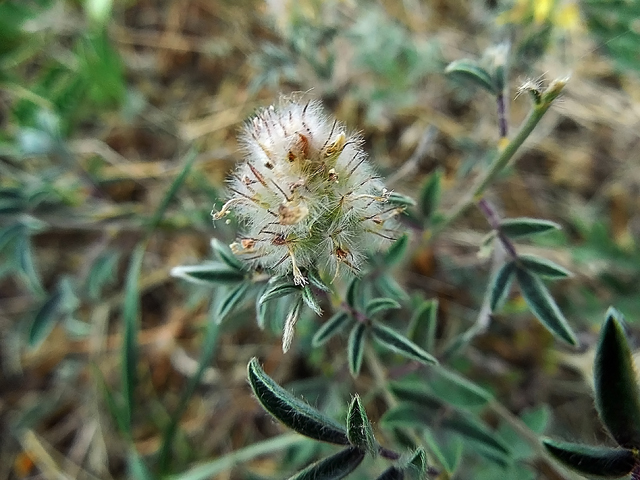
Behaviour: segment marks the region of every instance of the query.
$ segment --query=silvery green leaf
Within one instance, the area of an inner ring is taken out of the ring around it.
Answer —
[[[230,289],[220,301],[217,306],[215,317],[215,321],[219,323],[235,308],[244,300],[247,298],[247,293],[251,285],[250,282],[243,282]]]
[[[317,271],[311,269],[307,271],[307,277],[311,284],[312,285],[320,290],[327,292],[330,292],[330,288],[326,285],[320,277]]]
[[[512,239],[518,239],[527,237],[538,234],[560,229],[562,227],[555,222],[541,219],[524,217],[518,217],[520,218],[507,219],[500,221],[500,230],[503,234]]]
[[[171,271],[171,275],[175,277],[182,278],[192,283],[204,285],[210,285],[231,284],[241,282],[245,277],[244,273],[237,270],[232,269],[225,263],[217,261],[199,265],[187,266],[180,266],[174,267]]]
[[[514,262],[507,262],[501,266],[493,277],[490,284],[490,292],[489,303],[492,313],[502,307],[510,291],[513,280],[515,277],[515,271],[516,267]]]
[[[2,252],[4,248],[13,242],[18,237],[25,232],[25,226],[20,222],[16,222],[5,227],[0,230],[0,252]]]
[[[356,323],[353,327],[349,336],[348,343],[348,356],[349,368],[352,376],[356,377],[359,373],[362,364],[364,349],[364,342],[366,330],[366,325],[362,323]]]
[[[375,279],[375,283],[377,287],[382,294],[395,299],[400,302],[404,302],[409,300],[409,295],[391,275],[384,274]]]
[[[289,480],[339,480],[344,478],[356,469],[365,457],[365,452],[357,447],[349,447],[334,455],[309,466],[297,474],[289,478]]]
[[[416,477],[420,480],[425,480],[427,477],[428,467],[428,463],[426,453],[423,447],[419,447],[415,449],[415,450],[407,460],[406,463],[406,469]]]
[[[437,208],[440,201],[441,193],[441,186],[443,174],[442,168],[438,168],[432,172],[432,173],[420,192],[419,207],[423,217],[427,221],[431,219]]]
[[[365,315],[370,318],[379,313],[392,309],[400,309],[401,305],[397,301],[390,298],[376,298],[368,302],[365,308]]]
[[[222,261],[232,269],[237,270],[242,270],[243,266],[242,262],[234,255],[229,246],[223,243],[216,238],[212,238],[211,243],[212,249],[219,259]]]
[[[377,456],[378,450],[378,446],[374,437],[372,427],[365,410],[357,393],[351,401],[347,417],[347,435],[350,442],[353,446],[359,447],[368,453],[373,457]]]
[[[254,356],[248,364],[248,378],[253,391],[257,399],[268,412],[283,424],[302,435],[321,441],[341,445],[350,445],[345,429],[336,422],[297,398],[280,386],[263,371],[258,361]]]
[[[520,268],[516,268],[516,275],[522,294],[529,307],[534,314],[547,328],[551,333],[573,346],[578,344],[577,340],[566,319],[542,282],[537,276]]]
[[[400,262],[404,256],[407,250],[409,242],[409,238],[406,233],[399,238],[391,245],[387,251],[384,256],[384,261],[385,265],[390,266],[394,265]]]
[[[350,319],[350,315],[346,312],[341,310],[336,313],[320,327],[313,337],[311,346],[318,347],[324,344],[347,324]]]
[[[418,361],[424,364],[437,364],[438,362],[435,358],[417,345],[399,333],[388,327],[375,323],[372,327],[372,333],[375,340],[382,346],[394,352],[404,356],[410,359]]]
[[[396,205],[403,207],[408,207],[416,205],[416,201],[412,198],[408,196],[395,192],[390,192],[387,202],[391,204]]]
[[[354,277],[350,282],[347,288],[346,301],[349,306],[353,308],[358,308],[359,304],[359,294],[361,291],[361,281],[359,277]]]
[[[301,308],[302,304],[302,299],[298,297],[298,299],[291,308],[286,317],[284,327],[282,341],[282,348],[284,353],[288,352],[290,348],[293,338],[295,326],[299,318]]]
[[[640,448],[640,395],[631,351],[623,327],[623,317],[615,308],[609,308],[601,331],[594,364],[595,396],[597,410],[603,423],[619,445],[625,448],[636,449]]]
[[[89,297],[93,300],[98,300],[104,287],[115,281],[120,253],[116,251],[106,251],[99,256],[92,265],[86,280],[86,290]]]
[[[302,297],[306,305],[312,310],[319,316],[322,316],[322,310],[310,287],[306,286],[302,288]]]
[[[438,461],[450,476],[453,476],[458,467],[462,457],[463,449],[463,442],[459,436],[452,436],[447,441],[441,438],[437,439],[431,431],[425,430],[423,433],[423,437],[429,449],[437,459]]]
[[[552,261],[544,258],[532,255],[519,255],[518,260],[519,264],[528,271],[537,275],[542,278],[553,279],[563,279],[572,276],[571,272]]]
[[[632,450],[596,446],[592,446],[563,442],[559,442],[549,439],[543,439],[542,442],[547,451],[558,460],[569,467],[584,475],[608,478],[617,478],[628,475],[632,471],[635,466],[637,461]]]
[[[435,346],[435,339],[437,323],[438,299],[433,299],[422,302],[415,311],[409,323],[407,334],[407,338],[419,346],[424,346],[427,351],[431,351]]]
[[[434,376],[429,379],[429,386],[436,395],[451,405],[462,407],[479,407],[487,405],[492,398],[491,394],[479,386],[455,372],[441,367],[435,367],[430,373]]]
[[[256,297],[255,305],[256,313],[256,320],[258,325],[261,330],[264,330],[266,324],[267,318],[267,303],[263,302],[261,304],[260,300],[262,296],[268,287],[268,285],[266,285],[261,288]]]
[[[258,300],[259,304],[263,304],[271,300],[292,294],[296,293],[296,294],[300,293],[301,288],[287,281],[280,281],[276,282],[269,282],[267,286],[262,294]]]
[[[480,66],[478,62],[470,59],[461,59],[451,62],[445,69],[445,73],[455,75],[466,79],[494,94],[498,93],[497,87],[489,72]]]

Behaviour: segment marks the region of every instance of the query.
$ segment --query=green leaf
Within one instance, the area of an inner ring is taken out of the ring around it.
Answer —
[[[32,291],[38,294],[44,294],[44,289],[42,286],[34,261],[30,236],[25,232],[24,234],[19,236],[15,245],[15,253],[19,270],[24,277],[29,286]]]
[[[402,381],[390,382],[389,387],[390,391],[399,399],[408,402],[415,403],[425,410],[429,410],[432,415],[439,409],[445,407],[444,402],[435,396],[434,396],[432,392],[426,388],[423,382],[415,381],[417,380],[408,378]]]
[[[372,329],[373,337],[380,345],[389,350],[399,354],[407,358],[418,361],[424,364],[436,364],[439,362],[431,355],[399,333],[385,326],[378,324],[373,324]]]
[[[437,413],[429,408],[425,408],[421,405],[409,403],[403,403],[386,411],[380,422],[389,427],[414,428],[429,428],[434,424],[445,430],[448,430],[482,446],[502,457],[508,457],[509,449],[496,435],[472,417],[456,410],[451,410]]]
[[[429,380],[429,386],[436,395],[451,405],[463,407],[481,407],[486,405],[492,398],[491,394],[469,380],[452,371],[447,370],[443,367],[436,367],[430,372],[435,376]]]
[[[0,253],[26,230],[24,226],[21,222],[16,222],[5,227],[0,230]]]
[[[258,360],[254,356],[248,364],[248,377],[253,391],[258,400],[268,412],[285,425],[302,435],[321,441],[341,445],[350,445],[345,429],[336,422],[321,413],[304,402],[296,398],[270,378],[260,367]]]
[[[158,227],[171,201],[186,179],[194,162],[197,157],[197,151],[191,147],[185,158],[184,163],[180,172],[175,178],[171,184],[149,222],[147,228],[150,233]],[[112,50],[108,37],[103,40],[105,45],[103,46],[105,55],[115,55],[115,61],[119,64],[116,51]],[[111,73],[111,65],[105,68],[105,73]],[[100,81],[109,81],[101,76]],[[122,83],[122,90],[124,87],[124,83]],[[109,86],[114,85],[110,82]]]
[[[490,307],[492,312],[498,310],[504,303],[510,291],[513,280],[515,276],[515,269],[516,267],[514,262],[507,262],[499,268],[492,280],[490,286]]]
[[[622,326],[623,316],[615,308],[609,308],[601,331],[594,364],[595,395],[596,405],[601,419],[613,437],[621,447],[640,449],[640,399],[632,355]]]
[[[300,312],[302,304],[302,299],[298,298],[297,300],[290,309],[285,320],[283,332],[282,343],[282,349],[285,354],[290,348],[294,334],[294,329],[299,317]]]
[[[419,480],[423,480],[427,478],[428,469],[428,465],[427,456],[425,451],[423,447],[418,447],[411,455],[406,462],[406,469],[410,472],[415,474],[414,476],[418,478]]]
[[[468,79],[476,85],[481,87],[493,94],[498,93],[497,87],[490,74],[475,61],[470,59],[461,59],[451,62],[445,69],[445,73],[454,75],[463,78]]]
[[[381,293],[384,295],[402,302],[408,301],[410,297],[407,293],[391,275],[383,274],[375,279],[375,284]]]
[[[140,456],[136,451],[132,449],[129,453],[128,458],[128,478],[135,480],[153,480],[156,478],[151,472],[146,465],[143,460]]]
[[[404,234],[397,239],[388,249],[384,256],[384,264],[387,266],[391,266],[395,265],[401,261],[405,254],[407,250],[409,243],[409,238],[407,234]]]
[[[322,310],[317,300],[313,294],[309,286],[305,286],[302,290],[302,297],[306,305],[318,316],[322,316]]]
[[[312,285],[322,291],[328,292],[332,291],[330,289],[319,276],[318,272],[313,269],[309,269],[306,273],[307,273],[307,277]]]
[[[386,470],[379,476],[378,476],[376,480],[404,480],[404,471],[398,467],[392,466]]]
[[[524,217],[518,217],[520,218],[506,219],[500,222],[500,230],[503,234],[512,239],[519,239],[555,230],[561,229],[560,225],[551,221],[541,219]]]
[[[122,313],[123,329],[123,336],[121,360],[122,376],[122,387],[124,392],[126,425],[127,431],[131,435],[131,424],[135,402],[134,395],[137,382],[138,345],[137,338],[139,327],[139,300],[140,296],[138,284],[146,246],[146,241],[137,245],[131,257],[125,283],[125,294]]]
[[[263,294],[259,297],[258,302],[259,304],[263,304],[269,301],[285,296],[290,295],[294,293],[300,293],[301,289],[297,285],[292,284],[285,280],[279,281],[269,282]]]
[[[522,267],[532,273],[537,275],[542,278],[555,279],[563,279],[572,276],[571,272],[551,261],[543,258],[532,255],[519,255],[517,261]]]
[[[96,259],[91,268],[86,280],[86,289],[88,297],[94,301],[99,299],[103,289],[109,284],[114,282],[116,278],[117,269],[120,253],[116,251],[108,251],[103,253]]]
[[[437,168],[431,175],[423,187],[420,193],[419,203],[420,211],[425,220],[430,220],[437,208],[440,200],[441,192],[441,186],[443,174],[443,170],[441,168]]]
[[[350,372],[354,378],[358,376],[362,363],[364,350],[364,342],[366,329],[366,325],[362,323],[356,323],[353,327],[349,336],[348,343],[348,359]]]
[[[564,464],[584,475],[593,475],[601,477],[616,478],[628,475],[633,469],[636,463],[636,458],[631,450],[623,449],[615,449],[604,447],[597,447],[563,442],[559,442],[549,439],[543,439],[542,442],[544,446],[551,455]]]
[[[224,318],[247,298],[247,292],[251,286],[251,282],[243,282],[228,291],[225,296],[221,299],[217,305],[215,316],[215,321],[219,324]]]
[[[62,298],[62,293],[57,288],[49,297],[38,311],[30,327],[28,341],[30,347],[37,348],[51,332],[60,316],[60,306]]]
[[[347,288],[346,301],[349,306],[353,308],[357,308],[360,306],[359,301],[360,300],[361,282],[360,278],[354,277],[350,282]]]
[[[242,262],[234,255],[229,246],[225,244],[218,239],[214,237],[211,241],[211,245],[212,249],[218,258],[222,261],[228,266],[232,269],[238,270],[242,270],[243,266]]]
[[[378,447],[374,437],[372,427],[365,410],[357,393],[351,401],[347,417],[347,435],[350,442],[353,446],[359,447],[368,453],[373,457],[377,456],[378,451]]]
[[[461,460],[464,446],[462,441],[458,436],[451,437],[446,441],[442,439],[437,440],[431,431],[425,430],[423,433],[423,437],[429,450],[431,451],[450,476],[453,476]]]
[[[395,192],[391,192],[388,197],[387,202],[393,205],[397,205],[401,207],[408,207],[416,205],[416,201],[412,198],[408,196]]]
[[[516,275],[520,289],[525,300],[531,310],[534,314],[547,328],[553,334],[571,345],[576,346],[578,342],[566,319],[542,282],[537,276],[525,270],[517,267]]]
[[[407,338],[413,342],[420,346],[424,346],[427,351],[432,351],[435,347],[435,339],[437,324],[438,299],[431,299],[423,302],[415,311],[410,321],[407,333]]]
[[[225,263],[219,262],[211,262],[200,265],[186,266],[180,266],[174,267],[171,271],[171,275],[175,277],[182,278],[192,283],[213,286],[221,284],[231,284],[241,282],[245,277],[244,273],[230,268]]]
[[[261,330],[264,330],[267,320],[267,303],[261,303],[260,300],[267,289],[269,285],[265,285],[259,292],[256,298],[255,304],[256,314],[256,320],[257,324]]]
[[[365,457],[365,452],[357,447],[349,447],[334,455],[311,465],[288,480],[339,480],[344,478],[356,469]]]
[[[392,309],[400,309],[401,305],[397,301],[390,298],[377,298],[368,302],[365,308],[365,315],[370,318],[379,313]]]
[[[312,341],[312,347],[318,347],[324,344],[340,330],[350,319],[350,317],[348,313],[344,311],[339,311],[323,324],[314,335]]]

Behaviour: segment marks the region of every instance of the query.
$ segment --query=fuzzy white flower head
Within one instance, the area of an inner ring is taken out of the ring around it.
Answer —
[[[292,274],[296,285],[307,284],[303,270],[314,268],[335,277],[342,268],[357,274],[367,252],[388,246],[398,235],[396,216],[401,210],[387,202],[389,194],[373,171],[362,148],[362,139],[359,135],[346,133],[344,125],[324,115],[320,102],[312,101],[302,103],[289,97],[281,100],[279,104],[262,110],[246,124],[240,138],[245,151],[245,160],[236,170],[229,182],[230,198],[213,219],[220,219],[232,211],[244,226],[244,234],[230,247],[239,257],[274,274]]]

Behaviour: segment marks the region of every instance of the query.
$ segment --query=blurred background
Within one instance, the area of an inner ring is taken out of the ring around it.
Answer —
[[[235,138],[244,120],[260,107],[276,102],[280,95],[298,91],[319,100],[351,129],[362,131],[371,159],[396,192],[415,197],[428,175],[440,167],[444,173],[443,211],[452,206],[496,150],[499,136],[494,98],[472,84],[443,74],[447,64],[460,58],[480,59],[497,46],[509,44],[509,127],[513,133],[531,105],[516,89],[527,80],[544,82],[571,74],[566,92],[524,145],[517,164],[488,194],[503,216],[535,216],[559,222],[564,229],[523,247],[521,251],[541,254],[572,270],[574,278],[554,284],[552,292],[584,345],[580,352],[564,350],[530,314],[516,292],[489,329],[454,363],[457,369],[495,394],[514,414],[530,416],[540,432],[592,443],[604,438],[593,408],[589,383],[592,346],[607,306],[613,304],[625,314],[633,331],[640,313],[640,2],[617,0],[488,0],[484,1],[440,0],[1,0],[0,17],[0,479],[126,479],[129,441],[142,458],[153,459],[189,377],[197,370],[212,290],[194,287],[169,276],[171,267],[211,259],[210,238],[233,241],[236,226],[212,223],[210,213],[223,194],[225,176],[242,156]],[[178,473],[281,432],[252,399],[245,378],[247,360],[258,355],[270,375],[330,410],[336,378],[342,393],[366,392],[372,383],[366,373],[354,381],[349,375],[344,356],[346,340],[336,338],[324,349],[311,350],[310,339],[323,320],[313,316],[301,319],[291,353],[282,355],[278,329],[259,331],[250,305],[224,321],[213,359],[179,421],[171,471]],[[474,211],[412,257],[397,279],[418,297],[439,299],[438,338],[442,344],[475,321],[489,274],[489,262],[478,250],[489,228],[482,216]],[[290,451],[286,461],[274,454],[211,477],[223,479],[267,479],[304,465],[316,454],[313,449]],[[122,437],[110,403],[121,388],[121,362],[131,361],[139,376],[131,440]],[[139,298],[138,359],[125,359],[121,345],[128,298]],[[127,274],[135,246],[147,240],[138,283]],[[474,465],[475,479],[496,478],[493,466]],[[526,478],[548,478],[532,464]],[[493,421],[503,437],[514,441],[513,432]],[[373,420],[385,412],[373,403],[369,412]]]

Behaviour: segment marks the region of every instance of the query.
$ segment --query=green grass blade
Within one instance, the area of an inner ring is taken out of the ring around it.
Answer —
[[[195,374],[190,378],[186,388],[183,392],[177,408],[173,413],[169,424],[166,428],[163,434],[163,442],[160,451],[158,462],[161,473],[166,473],[170,460],[172,443],[177,431],[179,421],[187,407],[190,400],[206,369],[210,364],[213,357],[218,340],[220,330],[219,323],[213,318],[215,309],[211,306],[209,317],[207,321],[205,335],[198,362],[198,368]]]

